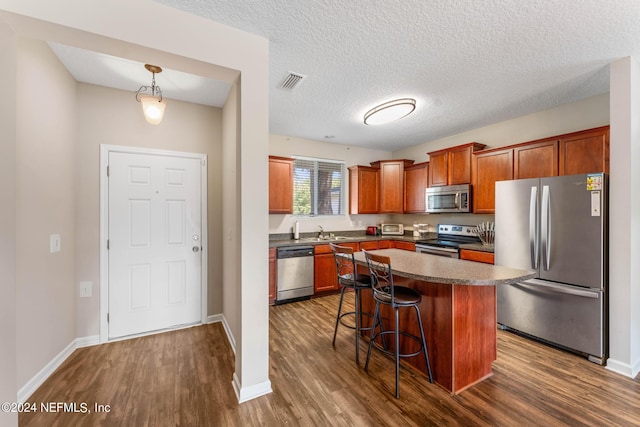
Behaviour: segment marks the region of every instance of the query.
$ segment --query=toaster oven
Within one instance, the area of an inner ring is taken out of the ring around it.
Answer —
[[[381,224],[381,234],[384,235],[403,235],[404,233],[404,228],[403,224]]]

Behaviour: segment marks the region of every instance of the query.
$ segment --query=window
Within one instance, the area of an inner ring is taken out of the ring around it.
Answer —
[[[344,162],[309,158],[296,158],[294,162],[294,206],[293,211],[294,215],[344,215],[344,173],[345,167]]]

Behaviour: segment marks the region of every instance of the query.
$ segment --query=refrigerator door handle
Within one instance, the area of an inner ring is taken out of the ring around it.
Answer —
[[[519,282],[514,285],[521,287],[525,285],[532,287],[546,288],[551,291],[577,296],[596,299],[600,298],[602,291],[595,291],[587,289],[575,287],[575,286],[558,285],[534,279],[523,282]]]
[[[550,267],[551,247],[551,243],[550,204],[550,195],[549,186],[545,185],[542,190],[542,204],[541,227],[541,234],[543,263],[543,267],[547,272]]]
[[[538,269],[538,243],[539,245],[538,236],[538,220],[537,216],[538,208],[537,204],[538,202],[538,187],[531,187],[530,204],[529,232],[530,242],[530,247],[531,265],[533,269]]]

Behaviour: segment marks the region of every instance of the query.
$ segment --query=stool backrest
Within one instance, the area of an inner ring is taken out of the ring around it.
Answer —
[[[341,285],[352,286],[354,285],[355,260],[353,255],[354,251],[351,247],[341,246],[330,242],[330,246],[333,253],[337,271],[338,281]]]
[[[394,302],[394,291],[392,270],[389,257],[373,254],[364,250],[363,250],[370,274],[372,287],[374,298],[384,302],[390,302],[393,306]]]

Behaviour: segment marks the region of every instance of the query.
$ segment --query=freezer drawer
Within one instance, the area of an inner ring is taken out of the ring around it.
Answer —
[[[497,291],[497,321],[501,325],[571,350],[586,354],[591,361],[602,364],[606,359],[607,352],[605,330],[605,295],[603,291],[557,284],[535,279],[530,281],[509,285],[499,285]]]

